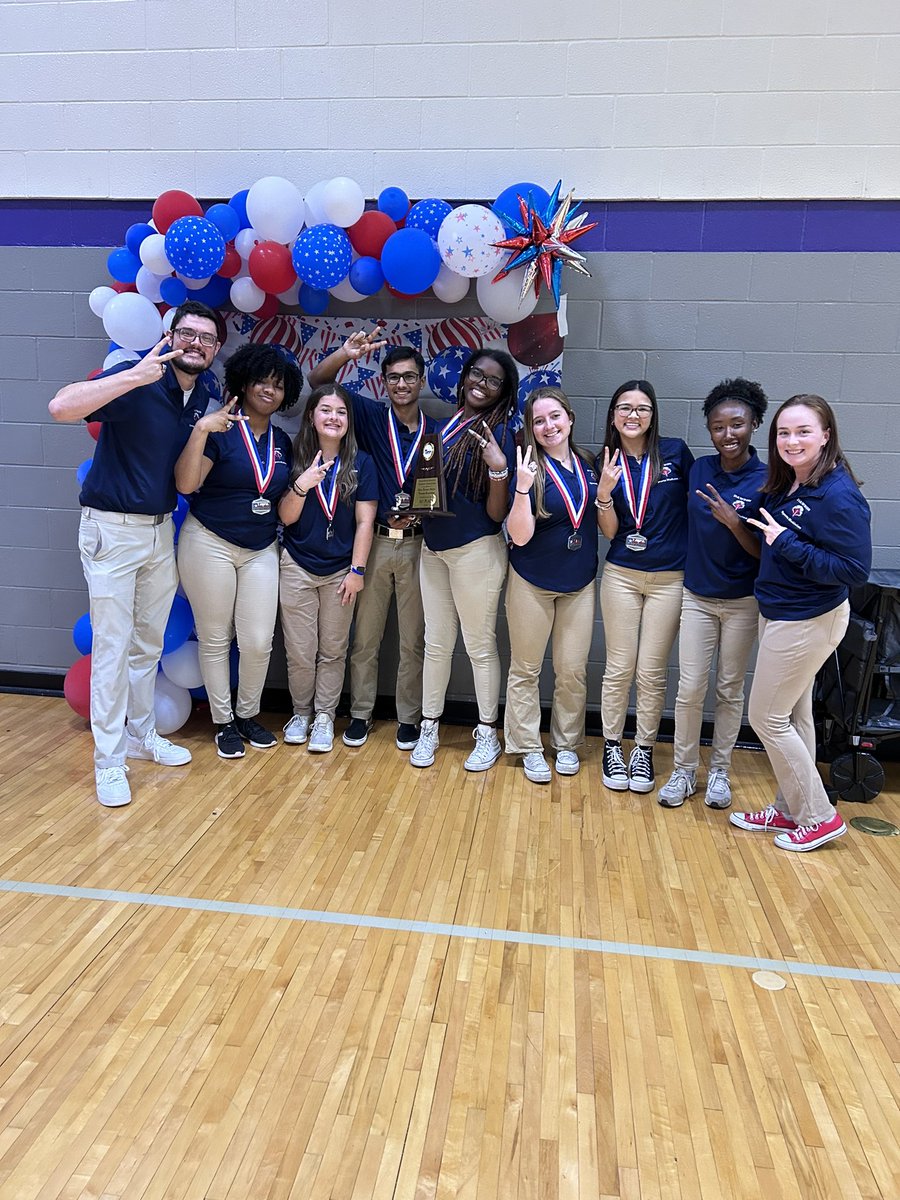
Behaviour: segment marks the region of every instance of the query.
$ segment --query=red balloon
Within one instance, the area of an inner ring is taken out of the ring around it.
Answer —
[[[96,368],[90,372],[86,378],[88,381],[93,379],[99,376],[102,372],[102,367],[100,368]]]
[[[113,281],[110,285],[113,289],[115,291],[120,294],[125,293],[137,292],[137,286],[133,283],[123,283],[119,281]]]
[[[198,201],[189,193],[179,190],[170,190],[161,194],[153,205],[152,214],[153,220],[159,233],[165,234],[173,223],[181,217],[189,215],[203,217],[203,210]]]
[[[242,261],[240,256],[232,243],[227,243],[225,253],[225,258],[217,273],[225,278],[233,278],[240,272]]]
[[[352,246],[360,256],[368,256],[380,258],[382,248],[389,237],[397,231],[398,226],[389,216],[377,210],[371,210],[363,213],[357,222],[346,230]]]
[[[92,655],[88,654],[75,662],[69,669],[64,679],[64,695],[66,700],[75,713],[86,720],[90,720],[91,660]]]
[[[395,297],[402,300],[413,300],[425,295],[425,292],[422,292],[413,294],[403,293],[395,289],[389,284],[385,283],[386,290]]]
[[[551,362],[563,352],[564,340],[559,334],[557,313],[534,314],[508,327],[507,342],[509,353],[520,363],[535,368]]]
[[[254,283],[264,291],[276,294],[284,292],[297,283],[297,276],[292,264],[291,252],[285,246],[273,241],[260,241],[251,251],[248,262],[249,273]]]
[[[87,422],[87,429],[93,440],[97,441],[99,438],[102,422]]]
[[[267,294],[263,303],[253,314],[256,318],[265,319],[274,316],[279,312],[280,307],[280,303],[277,295]]]

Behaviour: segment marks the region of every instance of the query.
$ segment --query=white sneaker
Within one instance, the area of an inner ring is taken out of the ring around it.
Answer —
[[[128,769],[126,765],[95,769],[96,794],[98,802],[103,806],[112,808],[124,806],[130,803],[132,798],[126,775]]]
[[[431,719],[423,719],[421,723],[419,738],[410,756],[410,764],[416,767],[426,768],[434,764],[436,750],[439,746],[439,721]]]
[[[696,792],[696,777],[694,771],[686,768],[676,767],[665,785],[658,792],[658,802],[662,807],[673,808],[682,806],[688,798]]]
[[[578,773],[580,769],[580,761],[577,753],[570,750],[562,750],[557,752],[556,759],[556,768],[557,774],[570,776]]]
[[[310,720],[308,716],[293,715],[289,721],[283,728],[285,744],[302,744],[306,742],[309,735]]]
[[[314,753],[326,753],[331,751],[333,747],[334,728],[332,719],[326,714],[320,712],[315,718],[310,729],[307,750]]]
[[[158,734],[156,729],[152,729],[142,740],[126,730],[126,757],[133,759],[154,761],[159,764],[170,766],[181,766],[190,762],[192,758],[190,750],[185,747],[175,744]]]
[[[712,769],[708,778],[705,799],[705,805],[715,809],[724,809],[730,807],[732,800],[732,795],[728,773],[723,769]]]
[[[478,724],[473,732],[475,747],[465,761],[464,768],[470,771],[480,771],[487,770],[497,762],[501,755],[502,751],[495,729],[485,724]]]
[[[538,751],[528,753],[524,757],[524,771],[526,776],[531,782],[540,783],[550,783],[552,776],[551,770],[543,754]]]

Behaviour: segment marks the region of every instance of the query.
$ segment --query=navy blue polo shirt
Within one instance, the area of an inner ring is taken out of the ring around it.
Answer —
[[[598,567],[598,539],[597,511],[595,506],[598,478],[592,467],[583,461],[588,493],[587,506],[580,524],[581,546],[576,550],[569,550],[567,544],[574,528],[561,493],[552,479],[545,475],[544,508],[549,512],[549,517],[536,519],[534,535],[524,546],[510,545],[509,562],[518,575],[534,586],[550,592],[569,593],[579,591],[595,579]],[[577,506],[580,495],[580,484],[574,472],[566,470],[561,464],[555,464]],[[510,490],[511,496],[516,485],[514,472]],[[532,492],[531,508],[534,513],[534,496]]]
[[[481,456],[481,448],[468,433],[464,433],[471,444],[466,453],[463,466],[458,476],[453,473],[446,473],[447,507],[456,516],[440,518],[422,518],[425,544],[433,551],[449,550],[468,544],[482,537],[498,533],[502,523],[493,521],[486,511],[487,494],[478,501],[471,498],[468,486],[474,455]],[[501,426],[493,433],[506,458],[511,478],[515,470],[515,446],[514,433],[507,427]],[[442,428],[449,422],[443,422],[438,424]],[[448,450],[444,448],[445,464]]]
[[[644,572],[681,571],[684,567],[687,545],[687,494],[689,473],[694,461],[692,454],[683,440],[675,438],[661,438],[659,444],[661,464],[660,475],[651,485],[645,518],[640,531],[647,540],[646,549],[640,552],[629,550],[626,545],[626,537],[637,530],[621,479],[612,494],[619,525],[608,551],[605,561]],[[640,494],[641,464],[632,455],[625,457],[636,497]]]
[[[687,503],[688,521],[688,538],[684,585],[694,594],[708,598],[733,599],[752,596],[760,560],[747,553],[730,530],[714,517],[707,503],[696,492],[706,492],[706,485],[711,484],[726,503],[732,505],[741,517],[758,517],[761,500],[761,488],[766,478],[767,468],[759,459],[754,448],[750,446],[750,458],[735,472],[724,471],[718,454],[702,457],[695,462],[690,471]],[[758,533],[754,526],[749,526],[750,532]]]
[[[199,490],[189,497],[190,510],[196,519],[213,533],[232,544],[251,550],[262,550],[276,540],[278,524],[277,501],[288,486],[292,461],[291,442],[284,431],[273,426],[275,467],[272,478],[262,495],[271,503],[268,514],[254,514],[251,505],[260,495],[250,458],[239,426],[237,422],[229,430],[208,435],[203,455],[214,463]],[[265,469],[268,446],[268,430],[256,444],[261,466]]]
[[[84,481],[79,499],[80,505],[105,511],[157,515],[173,511],[178,500],[174,480],[174,467],[195,423],[205,412],[209,397],[204,385],[197,381],[187,401],[173,370],[167,369],[160,380],[134,388],[84,418],[89,422],[101,422],[101,429],[91,467]],[[134,363],[122,363],[97,376],[103,378],[129,370]]]
[[[348,504],[338,499],[333,524],[333,536],[330,540],[326,536],[328,521],[315,488],[309,492],[297,521],[284,527],[283,544],[293,560],[302,568],[314,575],[327,576],[342,570],[349,570],[352,563],[352,551],[356,530],[355,502],[360,501],[378,501],[377,473],[372,457],[360,450],[356,459],[358,485]],[[321,485],[325,495],[329,496],[334,466]]]
[[[815,487],[801,485],[793,494],[779,497],[764,496],[762,505],[785,530],[770,546],[763,539],[761,564],[755,590],[761,613],[767,619],[785,621],[810,619],[831,611],[847,599],[850,587],[866,583],[870,572],[872,555],[869,507],[859,488],[842,466],[838,465]]]
[[[356,436],[359,446],[373,458],[377,474],[379,490],[377,519],[380,523],[386,525],[397,494],[401,489],[411,493],[411,479],[416,459],[412,463],[407,477],[402,488],[397,479],[389,434],[389,406],[362,396],[352,395],[352,401]],[[410,431],[405,424],[394,418],[398,432],[401,458],[404,463],[416,439],[417,431]],[[424,435],[436,432],[440,424],[433,418],[425,415]]]

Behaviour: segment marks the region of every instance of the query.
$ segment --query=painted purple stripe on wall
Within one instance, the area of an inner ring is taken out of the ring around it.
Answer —
[[[830,200],[636,201],[584,202],[590,218],[600,224],[574,244],[580,251],[733,252],[900,252],[900,201]],[[0,200],[0,246],[90,246],[113,247],[121,244],[128,225],[148,219],[153,201],[67,200]]]

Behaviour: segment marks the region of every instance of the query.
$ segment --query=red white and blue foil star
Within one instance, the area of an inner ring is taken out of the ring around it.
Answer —
[[[596,221],[585,224],[588,213],[578,211],[581,205],[572,206],[573,192],[560,201],[561,181],[558,181],[544,211],[540,214],[524,197],[519,196],[520,220],[508,213],[504,213],[504,221],[515,230],[515,236],[492,243],[495,247],[513,251],[505,266],[493,279],[497,282],[519,267],[525,268],[521,292],[522,300],[533,286],[538,297],[542,281],[552,291],[557,309],[560,305],[562,268],[564,264],[589,277],[585,256],[570,248],[570,243],[598,225]]]

